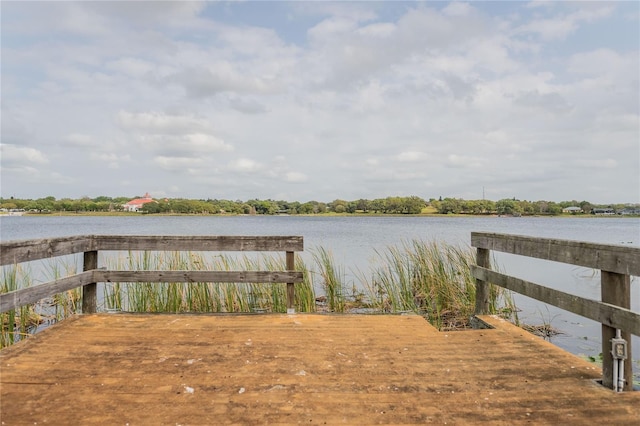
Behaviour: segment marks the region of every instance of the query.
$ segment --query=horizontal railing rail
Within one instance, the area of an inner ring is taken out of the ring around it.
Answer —
[[[640,337],[640,314],[614,305],[574,295],[537,284],[477,266],[471,265],[471,274],[476,279],[496,285],[529,297],[612,327],[627,331]]]
[[[299,236],[130,236],[93,235],[35,240],[0,242],[1,266],[83,253],[83,272],[30,287],[0,294],[0,313],[19,308],[59,293],[81,287],[83,291],[82,304],[82,311],[86,313],[96,313],[96,283],[118,282],[137,283],[143,282],[222,283],[287,283],[287,313],[294,313],[295,283],[303,282],[303,273],[295,270],[295,252],[303,251],[303,237]],[[286,270],[278,271],[223,271],[165,270],[161,271],[149,270],[108,270],[98,267],[98,251],[161,251],[222,252],[239,251],[244,252],[285,251]]]
[[[622,246],[494,233],[472,232],[471,237],[471,245],[477,249],[477,265],[471,265],[471,274],[476,280],[476,314],[486,314],[489,310],[489,285],[493,284],[601,323],[602,328],[603,380],[605,386],[613,388],[614,359],[611,350],[611,341],[616,335],[616,330],[620,330],[622,338],[629,342],[631,334],[640,336],[640,314],[630,310],[630,276],[640,276],[640,247]],[[556,290],[545,286],[491,270],[490,254],[491,250],[596,269],[601,270],[601,302]],[[625,390],[632,390],[632,368],[626,368],[625,373]],[[629,344],[627,357],[631,360],[631,349]]]
[[[92,251],[125,251],[129,250],[168,251],[276,251],[295,252],[303,251],[303,237],[299,236],[131,236],[97,235],[90,235],[46,239],[10,241],[0,243],[0,266]]]

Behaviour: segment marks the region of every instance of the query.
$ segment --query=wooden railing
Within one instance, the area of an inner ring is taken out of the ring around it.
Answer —
[[[303,238],[299,236],[126,236],[92,235],[35,240],[12,241],[0,243],[0,266],[15,264],[55,257],[83,253],[83,272],[35,286],[0,295],[0,313],[15,309],[68,290],[82,287],[82,313],[95,313],[97,309],[97,282],[180,282],[287,283],[287,313],[295,313],[295,283],[303,282],[303,273],[295,270],[295,252],[303,251]],[[99,251],[204,251],[223,252],[234,251],[249,252],[278,251],[286,253],[286,270],[280,271],[194,271],[190,270],[176,271],[108,270],[98,267],[98,255]]]
[[[630,310],[631,296],[630,285],[631,281],[630,276],[640,276],[640,248],[513,235],[473,232],[471,236],[471,245],[477,248],[477,266],[472,266],[471,273],[476,279],[476,314],[487,314],[489,309],[489,285],[493,284],[602,323],[603,385],[613,389],[613,357],[611,353],[611,339],[615,337],[617,328],[622,331],[622,336],[628,343],[628,360],[631,360],[631,334],[640,336],[640,315]],[[491,270],[490,262],[491,250],[597,269],[601,270],[601,301],[592,300],[553,289]],[[630,367],[625,369],[625,390],[632,390],[632,371]]]

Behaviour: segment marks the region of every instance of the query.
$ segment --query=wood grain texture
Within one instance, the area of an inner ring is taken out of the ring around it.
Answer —
[[[94,271],[89,271],[77,274],[35,286],[15,291],[8,293],[0,294],[0,313],[15,309],[23,305],[35,303],[43,299],[65,291],[77,288],[93,282],[94,278]]]
[[[476,278],[552,305],[612,327],[619,328],[640,336],[640,315],[630,310],[606,303],[584,298],[550,288],[544,286],[473,265],[471,269],[472,275]]]
[[[512,325],[491,317],[480,317],[495,329],[439,332],[418,315],[291,315],[269,314],[229,315],[97,314],[69,318],[38,335],[0,351],[0,410],[4,424],[131,425],[305,424],[310,425],[436,424],[539,425],[636,425],[640,414],[640,392],[615,393],[595,383],[600,377],[600,368]]]
[[[479,232],[471,232],[471,246],[481,248],[570,264],[628,275],[640,276],[640,248],[636,247],[602,244],[565,240],[543,238],[515,235]]]
[[[94,279],[98,282],[166,282],[170,283],[174,282],[197,283],[211,282],[234,283],[299,283],[303,281],[303,276],[302,272],[296,271],[191,271],[187,270],[179,271],[127,271],[105,270],[96,270],[94,273]]]
[[[47,239],[21,240],[4,242],[0,242],[0,265],[8,265],[66,255],[74,254],[94,250],[94,242],[91,236],[75,236],[73,237],[64,237]]]
[[[296,252],[303,251],[303,237],[299,236],[124,236],[102,235],[85,235],[80,236],[0,242],[0,265],[7,265],[59,256],[98,250],[139,250],[162,251],[290,251]]]
[[[93,237],[96,245],[97,250],[138,250],[161,251],[290,251],[303,251],[303,237],[299,236],[181,236],[124,236],[102,235]]]

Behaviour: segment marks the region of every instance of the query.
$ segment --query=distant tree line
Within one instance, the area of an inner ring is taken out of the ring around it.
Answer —
[[[638,212],[640,208],[640,204],[609,204],[605,205],[599,204],[593,204],[587,201],[579,201],[575,200],[558,202],[548,201],[532,201],[512,199],[502,199],[496,202],[489,200],[467,200],[452,198],[441,198],[437,200],[431,199],[429,204],[441,214],[468,214],[479,215],[486,214],[509,215],[558,215],[562,214],[564,209],[574,207],[579,208],[569,214],[590,214],[596,209],[610,209],[616,212]]]
[[[513,199],[503,199],[498,201],[484,200],[467,200],[455,198],[444,198],[425,200],[416,196],[407,197],[390,197],[370,200],[362,199],[351,201],[337,199],[327,203],[315,201],[304,202],[275,200],[253,200],[189,199],[176,198],[168,199],[158,199],[143,206],[140,212],[148,214],[255,214],[264,215],[287,214],[324,214],[328,213],[345,214],[387,214],[410,215],[425,213],[485,215],[560,215],[565,207],[578,207],[582,210],[576,214],[588,214],[595,208],[611,208],[617,211],[631,208],[640,209],[640,205],[619,204],[613,205],[597,205],[584,201],[525,201]],[[60,199],[51,196],[37,199],[0,198],[0,210],[18,210],[37,213],[72,212],[115,212],[124,211],[124,204],[136,197],[114,197],[100,196],[95,198],[83,197],[79,199],[64,198]]]

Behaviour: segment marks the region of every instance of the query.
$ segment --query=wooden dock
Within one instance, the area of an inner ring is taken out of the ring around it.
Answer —
[[[139,424],[170,425],[261,424],[466,424],[470,423],[513,424],[640,424],[640,392],[616,393],[597,384],[601,369],[501,320],[486,316],[481,318],[495,329],[439,332],[419,316],[294,314],[228,315],[171,315],[93,314],[73,317],[0,352],[0,416],[2,425],[90,424],[134,425]]]

